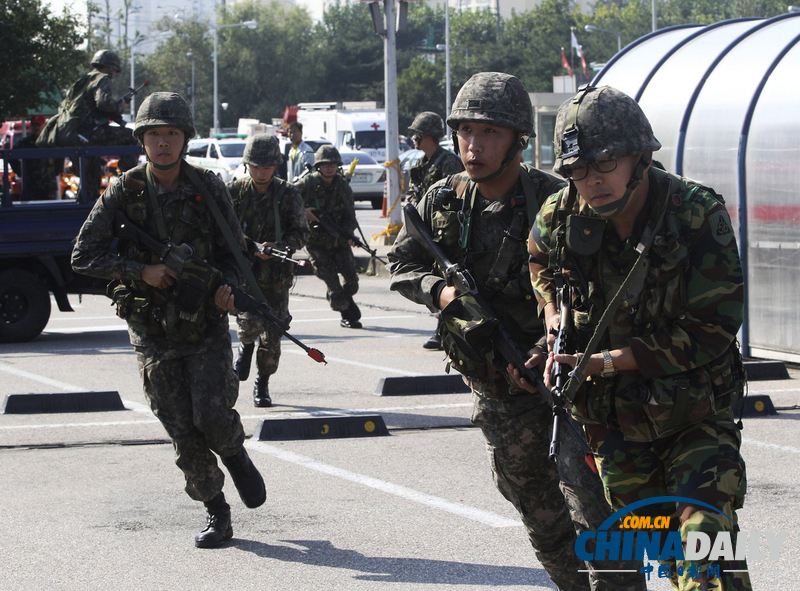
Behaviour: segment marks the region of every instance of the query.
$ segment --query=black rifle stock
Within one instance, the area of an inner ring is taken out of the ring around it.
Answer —
[[[443,271],[445,280],[448,286],[453,286],[459,294],[470,293],[487,316],[495,320],[497,326],[492,344],[500,355],[520,372],[521,377],[536,387],[537,391],[546,401],[553,413],[555,428],[563,420],[586,453],[591,453],[591,449],[581,434],[567,418],[565,409],[556,400],[545,384],[542,376],[538,369],[531,369],[525,366],[528,357],[516,343],[510,333],[478,290],[475,282],[469,271],[450,261],[441,249],[433,240],[429,230],[412,203],[404,205],[405,225],[410,236],[419,243],[436,262]],[[554,449],[551,440],[550,453],[550,460],[557,460],[558,446]],[[554,439],[558,437],[558,432],[553,432]]]
[[[123,211],[117,210],[114,217],[115,236],[131,240],[155,253],[164,264],[179,276],[183,273],[184,268],[189,260],[195,267],[203,267],[215,276],[217,286],[221,284],[222,278],[221,273],[211,265],[195,256],[193,248],[187,244],[176,245],[170,242],[162,242],[131,223]],[[285,320],[278,319],[269,309],[266,303],[259,303],[247,293],[235,286],[229,285],[231,292],[234,297],[234,303],[237,310],[254,314],[276,327],[283,335],[306,351],[309,357],[318,362],[326,363],[324,355],[321,351],[307,346],[288,332],[291,315]]]
[[[322,213],[315,209],[313,212],[318,219],[321,226],[329,233],[351,241],[358,247],[369,253],[371,257],[379,260],[385,264],[389,263],[378,255],[376,249],[371,249],[359,238],[353,233],[346,231],[335,222]]]
[[[559,325],[553,349],[555,354],[573,354],[569,330],[572,315],[570,293],[570,286],[564,283],[561,274],[557,273],[556,280],[557,292],[557,303],[559,311]],[[557,404],[562,407],[564,406],[563,390],[572,369],[569,365],[554,362],[551,367],[551,381],[553,385],[552,394]],[[550,453],[551,459],[558,455],[560,445],[557,434],[560,430],[561,416],[553,414],[553,435],[550,447]]]

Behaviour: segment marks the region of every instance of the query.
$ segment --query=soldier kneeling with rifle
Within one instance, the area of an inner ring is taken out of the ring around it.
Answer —
[[[195,129],[187,101],[173,93],[158,92],[149,96],[138,110],[134,133],[143,146],[149,162],[116,178],[96,203],[79,233],[71,260],[74,271],[111,280],[109,291],[119,315],[128,322],[130,340],[135,349],[147,401],[173,441],[177,464],[184,473],[187,495],[207,506],[207,525],[195,538],[196,547],[217,547],[232,537],[231,513],[222,491],[225,478],[217,463],[217,454],[227,468],[246,507],[259,507],[266,499],[264,481],[243,447],[245,435],[238,413],[233,408],[237,398],[239,382],[232,368],[232,349],[227,312],[235,310],[235,286],[239,284],[245,246],[240,226],[223,183],[213,173],[192,167],[181,156]],[[164,257],[132,239],[120,237],[116,250],[111,247],[120,230],[115,230],[115,216],[120,211],[132,225],[165,245]],[[167,264],[175,262],[175,243],[195,255],[183,258],[183,265]]]

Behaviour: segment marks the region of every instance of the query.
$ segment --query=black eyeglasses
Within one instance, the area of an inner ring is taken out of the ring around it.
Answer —
[[[588,166],[590,165],[597,171],[601,173],[609,173],[616,169],[617,165],[617,158],[609,158],[607,159],[595,160],[586,165],[575,167],[571,167],[569,176],[574,181],[579,181],[584,179],[588,173]]]

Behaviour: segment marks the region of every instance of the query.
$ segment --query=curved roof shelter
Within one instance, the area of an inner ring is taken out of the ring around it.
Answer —
[[[770,19],[736,19],[708,25],[684,25],[657,31],[630,44],[614,57],[591,83],[614,86],[635,98],[645,111],[663,148],[655,156],[669,170],[704,183],[723,195],[738,235],[747,288],[745,319],[741,334],[744,355],[800,361],[800,13],[791,13]]]

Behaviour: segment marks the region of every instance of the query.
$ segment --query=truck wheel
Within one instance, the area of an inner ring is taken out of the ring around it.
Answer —
[[[0,343],[30,341],[40,334],[48,322],[51,311],[51,303],[48,289],[44,281],[34,274],[26,271],[12,269],[0,272]]]
[[[383,205],[384,198],[382,197],[374,197],[376,198],[371,198],[371,203],[372,209],[379,210],[377,209],[382,209]]]

